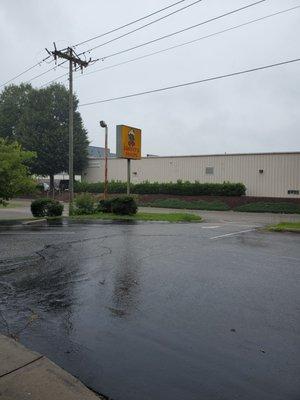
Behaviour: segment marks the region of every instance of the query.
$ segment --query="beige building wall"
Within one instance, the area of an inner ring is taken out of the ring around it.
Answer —
[[[156,182],[175,182],[179,179],[189,181],[210,182],[221,183],[225,181],[236,182],[242,182],[247,186],[247,196],[260,196],[273,197],[300,198],[300,152],[293,153],[238,154],[196,156],[162,157],[143,158],[137,161],[131,160],[131,182],[136,183],[145,181]],[[126,160],[120,159],[108,159],[108,174],[109,180],[127,181],[127,171]],[[89,182],[104,181],[104,159],[94,159],[89,160],[89,165],[82,178]],[[298,194],[288,194],[289,190],[299,191]]]

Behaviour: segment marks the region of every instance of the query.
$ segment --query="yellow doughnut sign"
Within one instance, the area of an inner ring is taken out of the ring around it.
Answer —
[[[117,158],[136,159],[141,159],[141,129],[136,128],[124,125],[117,125],[117,138],[116,142],[117,146]]]

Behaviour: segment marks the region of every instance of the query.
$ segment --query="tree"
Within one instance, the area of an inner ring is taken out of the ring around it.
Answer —
[[[17,195],[31,191],[34,187],[34,183],[30,177],[29,173],[29,169],[26,164],[30,160],[34,158],[34,153],[22,150],[21,146],[16,142],[11,143],[4,139],[0,138],[0,204],[6,204],[6,201]]]
[[[6,138],[12,141],[17,140],[17,129],[18,123],[26,108],[28,104],[29,95],[33,89],[30,84],[22,84],[18,86],[16,85],[11,85],[6,87],[0,95],[0,137]]]
[[[68,170],[68,148],[69,139],[68,128],[69,120],[68,91],[62,84],[54,84],[44,89],[35,89],[27,85],[20,85],[18,88],[12,85],[5,89],[0,97],[0,136],[16,139],[27,150],[36,152],[37,156],[31,165],[31,171],[36,174],[45,176],[50,175],[50,186],[53,190],[54,182],[54,175]],[[78,99],[74,95],[74,172],[77,174],[81,173],[87,163],[87,151],[88,145],[87,132],[84,128],[81,116],[77,110],[78,106]],[[16,96],[18,100],[16,107],[11,98]],[[8,118],[5,114],[12,116]]]

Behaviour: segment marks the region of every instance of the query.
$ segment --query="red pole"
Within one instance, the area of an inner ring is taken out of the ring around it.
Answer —
[[[105,172],[104,189],[104,199],[108,198],[107,197],[108,178],[108,170],[107,166],[108,162],[108,128],[106,125],[105,130]]]

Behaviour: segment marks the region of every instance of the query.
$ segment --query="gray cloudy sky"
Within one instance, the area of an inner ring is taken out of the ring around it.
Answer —
[[[103,145],[103,131],[99,127],[99,120],[104,119],[110,126],[109,146],[115,150],[115,124],[126,124],[143,128],[143,153],[166,155],[277,151],[300,151],[299,125],[300,121],[299,105],[300,101],[300,62],[281,67],[241,76],[144,96],[81,108],[81,112],[92,145]],[[74,88],[82,104],[93,101],[195,80],[299,57],[300,8],[254,24],[157,55],[93,74],[80,77],[74,81]],[[46,56],[44,47],[51,48],[54,40],[58,47],[65,47],[106,31],[173,3],[176,0],[50,0],[0,0],[0,31],[1,65],[0,81],[4,82]],[[202,2],[136,33],[93,51],[92,58],[98,58],[197,23],[253,2],[255,0],[203,0]],[[91,71],[206,35],[234,25],[300,4],[300,0],[268,0],[260,4],[241,12],[173,37],[105,61],[100,61],[88,68]],[[32,81],[33,85],[37,87],[68,71],[60,68]],[[21,78],[25,81],[53,66],[44,63]],[[78,53],[122,32],[118,32],[77,48]],[[187,0],[176,8],[194,1]],[[133,26],[143,25],[147,20]]]

